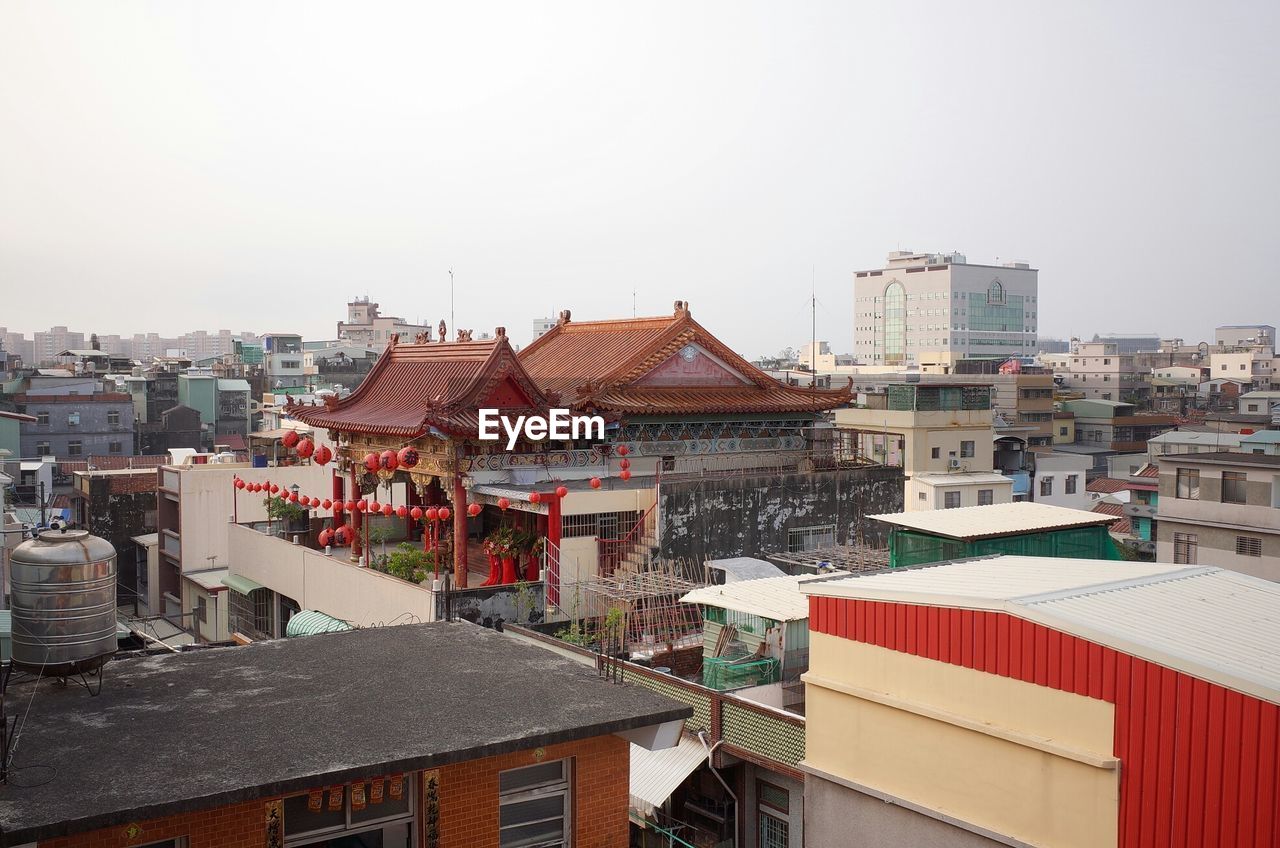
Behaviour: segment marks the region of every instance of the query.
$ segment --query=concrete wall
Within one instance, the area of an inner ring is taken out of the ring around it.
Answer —
[[[856,844],[862,848],[981,848],[1004,844],[897,804],[887,803],[880,797],[869,795],[815,775],[808,775],[804,791],[805,825],[810,845],[835,846],[850,844],[851,835],[856,834]]]
[[[24,413],[38,417],[41,412],[49,413],[49,424],[23,423],[21,430],[21,457],[36,457],[39,442],[48,442],[50,453],[60,459],[86,458],[92,455],[134,455],[134,407],[131,399],[116,401],[91,400],[88,396],[77,402],[46,402],[37,397],[29,397],[24,407]],[[69,413],[79,413],[79,425],[68,425]],[[70,442],[80,442],[79,454],[70,454]],[[118,424],[108,424],[109,412],[118,413]],[[112,443],[118,444],[119,451],[111,451]]]
[[[946,509],[945,494],[949,492],[960,492],[960,507],[979,506],[979,491],[990,490],[992,494],[991,504],[1001,504],[1013,502],[1013,481],[1009,477],[999,481],[973,482],[965,479],[964,475],[945,475],[952,479],[943,479],[944,475],[918,475],[906,483],[904,510],[909,511]],[[1080,487],[1083,492],[1083,480]]]
[[[832,779],[867,788],[944,817],[1034,845],[1095,847],[1116,846],[1119,809],[1119,770],[1114,757],[1115,707],[1107,702],[820,633],[811,634],[810,670],[806,675],[806,768]],[[917,844],[910,841],[871,843],[860,834],[848,833],[847,841],[821,844]]]
[[[662,557],[696,560],[746,555],[754,556],[766,551],[788,550],[788,530],[827,525],[835,526],[837,544],[851,542],[863,516],[903,510],[903,470],[884,466],[864,466],[841,470],[662,482],[659,493],[659,522]],[[884,543],[883,530],[862,519],[861,528],[867,541]]]
[[[992,471],[994,458],[992,414],[990,410],[909,411],[870,409],[843,409],[836,412],[835,420],[837,428],[851,428],[863,431],[864,455],[889,464],[901,464],[907,476],[923,472],[976,471]],[[886,456],[873,456],[869,446],[878,436],[887,433],[891,438],[896,434],[905,442],[901,453],[893,445]],[[973,441],[973,457],[964,457],[961,442]],[[959,468],[951,468],[950,460],[957,460]],[[932,456],[936,448],[938,457]]]

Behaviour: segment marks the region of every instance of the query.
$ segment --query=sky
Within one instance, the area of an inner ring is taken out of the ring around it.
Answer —
[[[815,310],[818,336],[839,352],[853,350],[852,272],[881,266],[888,250],[961,251],[974,263],[1026,260],[1039,270],[1041,335],[1143,332],[1203,341],[1217,323],[1280,322],[1280,264],[1270,257],[1280,226],[1280,2],[895,2],[397,3],[6,0],[0,7],[0,326],[29,333],[54,325],[117,334],[227,328],[331,338],[351,296],[368,295],[388,313],[435,323],[450,316],[449,268],[454,269],[456,325],[482,332],[502,324],[517,343],[530,338],[532,319],[571,309],[576,320],[670,313],[674,300],[690,301],[695,319],[751,357],[807,342]]]

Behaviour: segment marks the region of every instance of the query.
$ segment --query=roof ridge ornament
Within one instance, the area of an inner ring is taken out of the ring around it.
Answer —
[[[557,324],[568,324],[571,320],[571,310],[565,309],[560,311],[558,318]]]
[[[682,314],[687,315],[691,314],[690,305],[689,301],[679,300],[674,301],[674,313],[677,317]]]

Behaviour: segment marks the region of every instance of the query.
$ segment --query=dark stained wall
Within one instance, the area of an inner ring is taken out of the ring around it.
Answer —
[[[903,509],[904,479],[902,469],[877,465],[807,473],[769,474],[661,482],[659,494],[659,519],[661,523],[661,556],[665,558],[711,559],[735,556],[757,556],[767,551],[786,551],[790,529],[834,524],[838,545],[855,541],[860,522],[864,541],[879,547],[888,547],[883,525],[864,516],[897,512]]]

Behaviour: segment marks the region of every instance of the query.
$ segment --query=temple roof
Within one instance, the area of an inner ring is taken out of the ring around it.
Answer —
[[[756,368],[693,320],[687,303],[678,300],[672,316],[581,322],[572,322],[568,312],[561,313],[560,323],[519,352],[520,365],[543,390],[560,393],[571,406],[627,414],[672,414],[779,413],[824,411],[850,402],[851,389],[817,389],[786,386]]]
[[[478,425],[477,408],[490,407],[505,411],[538,410],[544,414],[549,404],[546,396],[526,374],[503,332],[493,339],[444,343],[390,344],[358,388],[346,398],[323,405],[291,405],[285,408],[289,415],[312,426],[361,433],[415,438],[434,428],[449,434],[475,436]]]

